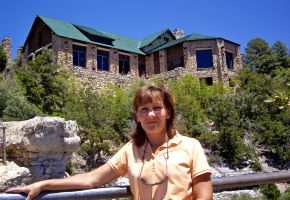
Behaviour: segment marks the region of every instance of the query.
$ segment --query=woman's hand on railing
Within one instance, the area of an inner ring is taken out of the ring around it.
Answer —
[[[31,200],[41,192],[41,184],[38,182],[35,183],[30,185],[19,187],[10,188],[5,191],[7,193],[27,193],[27,197],[26,200]]]

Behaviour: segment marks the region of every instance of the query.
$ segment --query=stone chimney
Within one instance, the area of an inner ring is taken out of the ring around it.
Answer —
[[[8,37],[4,37],[6,38],[2,39],[2,45],[3,49],[7,56],[7,65],[11,63],[11,55],[12,43],[12,39]]]
[[[172,32],[173,34],[176,38],[177,39],[184,37],[184,31],[181,29],[176,29]]]

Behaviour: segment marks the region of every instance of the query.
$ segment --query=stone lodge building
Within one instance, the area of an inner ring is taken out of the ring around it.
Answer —
[[[192,34],[185,36],[183,31],[179,29],[172,32],[168,29],[153,34],[140,39],[132,39],[118,35],[105,32],[91,28],[55,19],[42,16],[36,16],[31,29],[23,47],[24,58],[25,62],[31,60],[45,48],[51,48],[56,56],[56,61],[58,65],[69,68],[74,66],[88,69],[94,71],[108,71],[114,74],[130,74],[133,76],[148,76],[172,70],[178,67],[183,67],[198,77],[206,80],[207,84],[211,84],[219,80],[224,82],[228,82],[230,76],[235,75],[238,70],[242,67],[242,61],[240,51],[240,45],[222,38],[196,34]]]

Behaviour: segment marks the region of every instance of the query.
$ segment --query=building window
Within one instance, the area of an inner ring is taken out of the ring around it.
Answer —
[[[206,83],[206,85],[210,85],[208,86],[213,85],[213,78],[211,77],[204,77],[199,79],[201,80],[199,81]]]
[[[226,64],[228,69],[233,69],[234,62],[233,58],[233,54],[229,52],[225,52],[226,54]]]
[[[97,53],[97,68],[98,70],[109,71],[109,52],[100,50],[98,50]]]
[[[174,69],[178,67],[184,67],[184,63],[183,58],[175,58],[177,59],[167,61],[167,70],[169,71]]]
[[[122,74],[128,74],[128,73],[130,70],[130,57],[128,56],[119,54],[119,73]]]
[[[83,46],[73,45],[73,64],[74,66],[85,67],[86,65],[86,47]]]
[[[197,50],[196,53],[197,68],[212,68],[213,66],[213,59],[212,50]]]

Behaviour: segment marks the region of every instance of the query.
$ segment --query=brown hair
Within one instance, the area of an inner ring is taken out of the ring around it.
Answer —
[[[137,122],[137,118],[136,116],[138,108],[143,105],[147,103],[150,103],[156,100],[161,100],[170,113],[170,117],[166,122],[166,126],[168,138],[172,138],[176,133],[175,118],[176,117],[175,110],[175,102],[173,97],[166,88],[162,87],[150,86],[143,86],[139,88],[135,94],[133,101],[134,117],[134,119],[136,123],[136,127],[135,131],[131,136],[136,146],[138,147],[142,146],[145,142],[147,137],[146,134],[141,125],[141,123]]]

